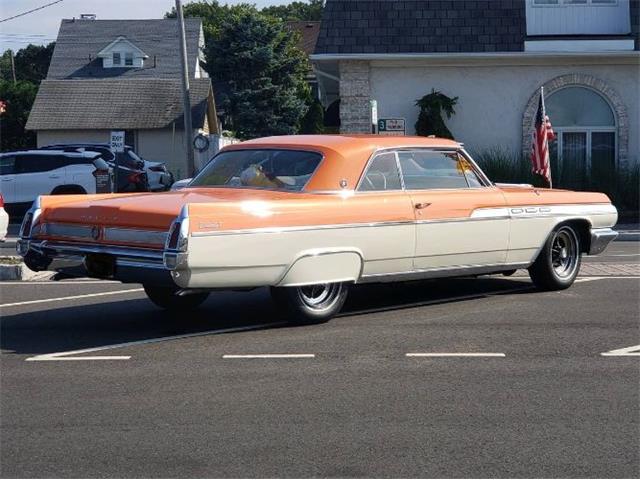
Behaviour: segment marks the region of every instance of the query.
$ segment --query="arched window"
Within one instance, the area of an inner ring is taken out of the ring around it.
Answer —
[[[614,113],[608,102],[599,94],[588,88],[577,86],[572,86],[555,91],[546,100],[546,110],[557,136],[557,141],[551,142],[550,151],[554,177],[559,180],[558,184],[570,188],[579,188],[610,176],[614,173],[616,165],[616,122]]]

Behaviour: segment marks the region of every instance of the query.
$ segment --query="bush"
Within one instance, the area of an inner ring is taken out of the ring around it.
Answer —
[[[613,203],[618,209],[621,215],[638,217],[638,213],[640,209],[640,164],[634,162],[629,168],[616,170],[599,171],[597,175],[592,175],[581,185],[577,189],[574,185],[570,187],[554,180],[553,184],[554,188],[569,188],[584,191],[598,191],[607,194]],[[473,158],[493,183],[528,183],[542,188],[544,182],[540,177],[531,172],[531,158],[497,147],[474,153]],[[553,179],[561,178],[557,167],[552,166]]]

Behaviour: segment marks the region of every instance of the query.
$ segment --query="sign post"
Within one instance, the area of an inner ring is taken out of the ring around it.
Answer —
[[[406,122],[404,118],[382,118],[377,121],[378,131],[379,135],[396,136],[404,136],[406,133]]]
[[[114,176],[114,192],[118,192],[119,182],[118,184],[119,176],[119,160],[120,154],[124,152],[125,140],[125,131],[111,131],[110,136],[110,146],[114,154],[115,173]]]
[[[370,100],[371,125],[371,133],[376,134],[377,132],[378,117],[377,100]]]

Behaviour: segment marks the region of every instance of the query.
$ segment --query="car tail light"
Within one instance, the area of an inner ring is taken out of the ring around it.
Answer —
[[[130,184],[131,183],[142,183],[142,175],[140,172],[136,172],[129,175],[127,178]]]
[[[103,175],[108,175],[110,171],[106,170],[97,169],[92,172],[92,175],[96,178]]]
[[[33,219],[34,215],[32,211],[28,211],[25,216],[23,220],[21,228],[20,235],[22,237],[28,238],[30,236],[32,227]]]
[[[1,193],[0,194],[0,208],[3,208],[4,206],[4,199]]]
[[[172,224],[166,245],[167,249],[176,250],[178,246],[180,234],[181,226],[181,222],[177,221]]]

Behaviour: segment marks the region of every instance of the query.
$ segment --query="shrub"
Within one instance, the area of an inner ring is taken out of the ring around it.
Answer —
[[[588,176],[587,180],[577,187],[574,185],[568,186],[554,180],[561,178],[559,169],[552,164],[553,182],[554,188],[569,188],[584,191],[598,191],[607,194],[613,203],[618,209],[621,215],[638,217],[640,209],[640,164],[636,162],[627,168],[614,170],[599,171],[595,174]],[[531,162],[529,158],[500,147],[496,147],[477,152],[473,155],[474,159],[492,182],[503,183],[527,183],[540,187],[544,185],[541,178],[531,172]]]

